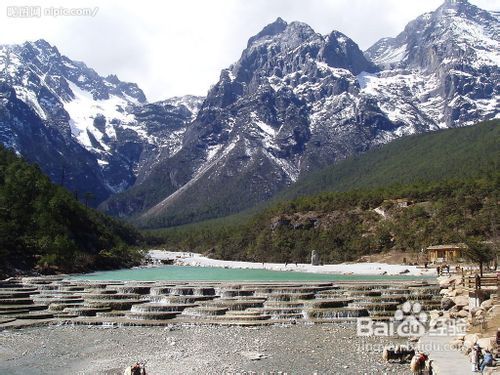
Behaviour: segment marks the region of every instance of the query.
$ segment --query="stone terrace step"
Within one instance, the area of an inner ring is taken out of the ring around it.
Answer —
[[[184,315],[196,318],[203,317],[210,317],[218,315],[223,315],[228,311],[227,307],[205,306],[197,306],[199,307],[188,308],[184,309],[182,313]]]
[[[315,295],[314,293],[289,293],[285,294],[271,294],[267,296],[267,300],[270,301],[290,301],[307,300],[314,299]]]
[[[130,300],[135,299],[133,300],[138,300],[142,298],[140,294],[135,294],[131,293],[125,294],[120,293],[120,294],[116,293],[112,294],[103,294],[97,293],[99,294],[87,294],[82,297],[87,301],[88,300],[114,300],[123,299]]]
[[[353,299],[345,298],[343,299],[321,299],[309,301],[306,304],[306,308],[327,308],[344,307],[348,305],[349,303],[353,302]]]
[[[47,305],[43,304],[30,304],[28,305],[0,305],[0,314],[4,312],[8,312],[14,310],[34,310],[32,311],[38,310],[42,310],[47,309]]]
[[[111,311],[111,308],[108,307],[104,308],[83,307],[82,307],[68,307],[70,308],[66,308],[62,311],[65,313],[74,314],[81,316],[95,316],[97,312],[106,311]]]
[[[146,295],[150,294],[151,288],[151,286],[132,285],[124,284],[126,285],[112,286],[112,290],[116,290],[118,294],[129,294]]]
[[[262,307],[265,301],[264,299],[256,300],[240,300],[222,299],[219,299],[207,302],[206,302],[205,306],[215,306],[226,307],[230,310],[244,310],[248,308]]]
[[[215,299],[211,296],[152,296],[151,299],[152,302],[156,302],[172,304],[195,304],[200,303],[204,301],[210,301]]]
[[[105,318],[122,317],[125,317],[126,312],[124,311],[115,311],[111,310],[113,311],[100,312],[96,312],[96,317]]]
[[[130,310],[133,306],[147,302],[148,301],[134,299],[130,300],[122,299],[118,299],[116,300],[87,300],[83,305],[93,308],[110,308],[113,310]]]
[[[54,312],[63,311],[65,308],[70,307],[76,307],[83,306],[83,302],[79,302],[75,303],[71,302],[66,302],[68,303],[52,303],[48,306],[48,310]]]
[[[22,313],[14,315],[15,319],[50,319],[54,317],[52,313],[44,312],[39,312],[38,311],[34,312]]]
[[[1,315],[3,319],[4,318],[7,316],[12,316],[17,314],[21,314],[28,313],[32,310],[26,309],[12,309],[10,310],[0,310],[0,317]]]
[[[159,311],[155,312],[130,312],[126,313],[125,317],[129,319],[148,320],[163,320],[175,318],[180,312],[164,311]]]
[[[30,298],[4,298],[1,302],[2,305],[28,305],[33,304],[33,300]]]
[[[164,312],[168,311],[177,312],[183,311],[184,309],[197,306],[193,304],[173,304],[151,303],[146,303],[144,304],[136,305],[132,306],[131,311],[134,312]]]
[[[1,302],[2,304],[5,299],[28,298],[35,292],[31,291],[5,291],[1,289],[0,290],[0,304]]]
[[[318,309],[308,309],[304,311],[306,318],[317,319],[329,319],[334,320],[340,318],[349,318],[368,317],[369,313],[366,309],[358,308],[340,308]]]

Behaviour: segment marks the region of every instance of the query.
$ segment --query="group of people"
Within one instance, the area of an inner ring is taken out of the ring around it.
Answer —
[[[446,265],[438,266],[436,267],[437,275],[439,276],[444,275],[445,271],[446,271],[447,274],[450,275],[450,266],[448,264],[444,264]]]
[[[127,367],[125,370],[124,375],[146,375],[145,362],[136,362],[136,363],[132,365]]]
[[[479,372],[483,373],[486,367],[493,365],[493,354],[488,350],[484,350],[484,356],[481,349],[476,343],[471,350],[470,354],[470,358],[472,370],[472,372]]]

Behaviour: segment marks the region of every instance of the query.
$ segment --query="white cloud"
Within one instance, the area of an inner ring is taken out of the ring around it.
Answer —
[[[149,100],[157,100],[175,95],[194,94],[204,95],[210,86],[217,81],[220,71],[238,59],[249,38],[279,16],[288,21],[298,20],[308,23],[318,32],[326,34],[333,30],[339,30],[350,37],[365,49],[382,37],[397,35],[410,20],[425,12],[434,10],[441,4],[441,0],[402,1],[396,0],[177,0],[155,2],[124,0],[78,0],[56,3],[38,0],[28,2],[42,7],[99,7],[96,17],[47,17],[22,19],[7,17],[7,11],[0,9],[0,43],[20,43],[27,40],[45,39],[70,58],[83,61],[101,74],[117,74],[120,79],[138,83],[145,92]],[[474,4],[486,9],[499,9],[499,0],[472,0]],[[26,5],[25,0],[13,0],[4,6]]]

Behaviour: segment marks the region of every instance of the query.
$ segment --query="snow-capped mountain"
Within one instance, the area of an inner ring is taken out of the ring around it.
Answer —
[[[27,42],[21,45],[0,45],[0,80],[3,94],[0,136],[2,143],[12,148],[29,160],[35,162],[57,182],[61,182],[73,191],[94,193],[97,203],[117,192],[124,190],[133,184],[139,174],[148,174],[144,167],[159,153],[173,153],[178,147],[186,125],[191,121],[202,99],[198,97],[174,98],[158,103],[147,104],[145,95],[136,84],[122,82],[114,74],[103,78],[83,63],[74,61],[60,54],[57,48],[42,40],[31,43]],[[29,130],[35,125],[40,138],[36,143]],[[46,148],[49,155],[40,152],[40,148]]]
[[[366,59],[356,44],[338,31],[323,37],[305,23],[295,22],[288,24],[279,18],[250,39],[240,59],[230,67],[222,71],[219,82],[211,88],[193,123],[188,127],[180,151],[173,156],[159,161],[148,177],[129,191],[111,198],[104,206],[109,213],[130,215],[148,208],[142,216],[146,221],[151,217],[162,217],[162,224],[170,224],[170,218],[189,221],[195,209],[197,216],[209,217],[215,212],[221,214],[247,207],[252,204],[269,198],[278,191],[296,181],[301,173],[328,164],[353,153],[366,150],[371,142],[365,140],[364,132],[378,134],[379,130],[393,125],[378,113],[373,112],[370,103],[355,98],[360,89],[355,76],[363,71],[374,72],[378,69]],[[156,201],[147,198],[162,195],[164,199]],[[163,217],[168,210],[168,218]]]
[[[57,182],[65,160],[72,162],[64,168],[72,174],[74,190],[90,189],[98,192],[99,201],[111,195],[100,207],[116,216],[133,216],[143,224],[157,226],[176,224],[233,213],[267,199],[308,172],[406,135],[443,128],[468,125],[499,116],[499,14],[482,10],[463,0],[447,0],[441,7],[414,20],[396,38],[384,38],[363,53],[353,40],[336,30],[323,36],[301,21],[288,23],[279,18],[250,39],[239,60],[223,71],[205,98],[186,96],[149,103],[136,85],[119,81],[116,76],[101,77],[88,67],[60,55],[56,48],[42,41],[0,48],[0,141],[40,164]],[[38,153],[34,145],[44,148]]]
[[[434,12],[426,14],[411,22],[398,37],[382,39],[363,54],[351,39],[339,32],[321,35],[304,23],[297,22],[287,23],[279,18],[250,39],[239,60],[221,73],[219,82],[212,87],[195,120],[187,130],[180,151],[173,157],[159,161],[149,177],[124,194],[113,197],[106,204],[106,209],[113,214],[140,214],[141,220],[153,225],[165,225],[237,211],[270,197],[305,173],[402,136],[447,127],[461,126],[498,116],[498,63],[499,39],[497,14],[481,10],[463,0],[447,1]],[[154,181],[161,181],[160,195],[157,185]]]
[[[499,13],[482,10],[464,0],[446,0],[444,4],[433,12],[424,14],[408,24],[396,38],[383,38],[366,51],[366,56],[385,70],[375,75],[364,74],[360,80],[364,92],[374,97],[383,111],[395,122],[399,121],[409,123],[411,118],[419,119],[431,128],[438,128],[460,126],[472,124],[479,119],[489,119],[498,115],[500,104],[499,68],[500,62],[500,36]]]

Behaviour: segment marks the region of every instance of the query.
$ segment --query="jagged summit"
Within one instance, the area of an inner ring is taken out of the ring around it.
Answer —
[[[493,118],[498,115],[500,89],[498,83],[500,56],[500,25],[497,15],[481,9],[465,1],[460,0],[453,2],[447,1],[433,12],[427,13],[410,22],[396,38],[385,38],[377,42],[364,53],[382,68],[386,70],[378,75],[362,81],[366,86],[364,90],[376,97],[382,107],[389,106],[387,101],[390,97],[394,110],[394,119],[421,118],[422,123],[428,123],[431,128],[451,127],[471,124],[479,120]]]
[[[433,70],[441,68],[443,63],[448,65],[451,61],[461,64],[470,64],[477,68],[482,65],[498,66],[499,60],[498,45],[500,30],[498,17],[493,13],[481,9],[465,0],[458,0],[454,1],[447,1],[433,12],[427,13],[410,22],[396,38],[383,38],[366,51],[366,55],[377,64],[383,67],[419,68],[427,70]]]
[[[262,29],[259,33],[249,39],[247,44],[247,48],[257,40],[267,36],[272,36],[282,32],[287,26],[288,25],[286,21],[285,21],[280,17],[278,17],[274,22],[269,24]]]

